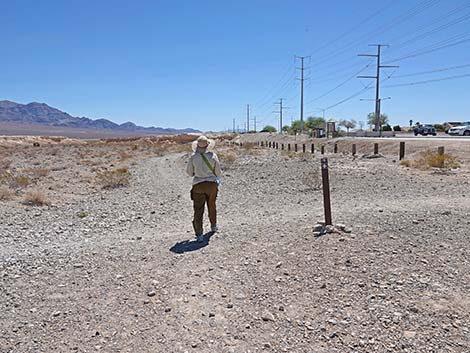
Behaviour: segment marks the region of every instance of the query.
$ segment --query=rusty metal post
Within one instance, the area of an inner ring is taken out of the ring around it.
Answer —
[[[290,143],[286,146],[288,147],[288,151],[292,150],[291,149],[291,147]]]
[[[332,225],[331,206],[330,193],[329,178],[328,163],[328,159],[326,158],[322,158],[321,161],[322,178],[323,194],[324,207],[325,221],[325,225]]]
[[[311,147],[311,153],[314,154],[314,145],[312,142]]]
[[[378,143],[374,143],[374,155],[380,154],[379,153],[379,145]]]
[[[278,142],[276,142],[276,150],[280,149],[279,148]]]
[[[399,159],[400,160],[402,160],[405,156],[405,142],[401,141],[403,142],[400,142]]]
[[[352,155],[355,156],[356,154],[356,144],[352,144]]]
[[[264,147],[264,144],[262,140],[261,143],[261,147]]]
[[[321,153],[322,155],[325,154],[325,147],[323,144],[321,147]]]
[[[284,150],[284,143],[281,143],[281,150]]]
[[[334,153],[337,153],[338,151],[338,146],[336,142],[334,145]]]
[[[302,149],[303,153],[307,152],[306,151],[306,146],[307,145],[303,144]]]
[[[299,145],[295,144],[295,152],[298,152],[298,146]]]

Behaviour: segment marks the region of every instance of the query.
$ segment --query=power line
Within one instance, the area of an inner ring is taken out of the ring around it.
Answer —
[[[464,64],[466,65],[462,65],[444,68],[432,70],[424,71],[415,73],[399,75],[394,76],[394,78],[410,77],[415,76],[423,75],[440,72],[455,70],[464,68],[469,67],[470,67],[470,64]]]
[[[385,88],[397,87],[410,86],[424,84],[428,83],[435,82],[450,80],[462,78],[466,77],[470,77],[470,73],[468,74],[457,75],[453,76],[436,79],[427,80],[408,83],[397,84],[382,86]]]

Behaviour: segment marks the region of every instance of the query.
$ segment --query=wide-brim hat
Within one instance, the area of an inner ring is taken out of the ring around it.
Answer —
[[[212,151],[214,149],[215,145],[215,141],[212,139],[210,139],[205,136],[200,136],[198,139],[192,142],[192,150],[195,152],[198,147],[202,148],[206,148],[208,151]]]

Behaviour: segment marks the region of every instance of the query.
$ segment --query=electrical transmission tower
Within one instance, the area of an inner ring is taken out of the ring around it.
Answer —
[[[282,133],[283,121],[283,110],[287,108],[283,106],[283,102],[284,98],[279,98],[279,102],[275,102],[274,104],[279,104],[279,111],[275,111],[275,113],[279,113],[279,133]]]
[[[249,131],[250,123],[250,106],[251,105],[247,104],[247,116],[246,129],[246,133],[250,132]]]
[[[300,100],[301,98],[300,105],[300,115],[301,127],[301,131],[303,134],[304,128],[304,115],[303,117],[304,109],[304,83],[305,79],[304,76],[304,72],[306,68],[304,66],[304,59],[308,57],[302,56],[294,56],[297,58],[301,60],[301,68],[297,67],[297,69],[299,69],[301,73],[301,77],[296,79],[301,81],[301,89]]]
[[[381,47],[387,47],[390,45],[380,44],[373,44],[369,46],[377,46],[377,54],[359,54],[359,56],[372,57],[376,57],[377,59],[376,76],[358,76],[358,78],[368,78],[376,80],[376,87],[375,110],[375,126],[374,130],[381,132],[381,126],[380,121],[381,113],[380,84],[380,73],[382,68],[397,68],[400,66],[389,66],[381,65]]]

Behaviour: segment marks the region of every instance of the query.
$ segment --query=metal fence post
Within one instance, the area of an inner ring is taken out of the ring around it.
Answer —
[[[355,156],[356,154],[356,144],[352,144],[352,155]]]
[[[336,142],[334,145],[334,153],[337,153],[338,151],[338,146]]]
[[[400,160],[402,160],[405,156],[405,142],[401,141],[403,142],[400,142],[399,159]]]
[[[379,145],[380,144],[376,143],[374,145],[374,155],[380,154],[379,153]]]
[[[323,192],[324,209],[325,219],[325,225],[332,225],[331,209],[330,190],[329,182],[328,159],[326,158],[322,158],[321,161],[322,178]]]
[[[314,154],[314,145],[312,142],[311,147],[311,153]]]

